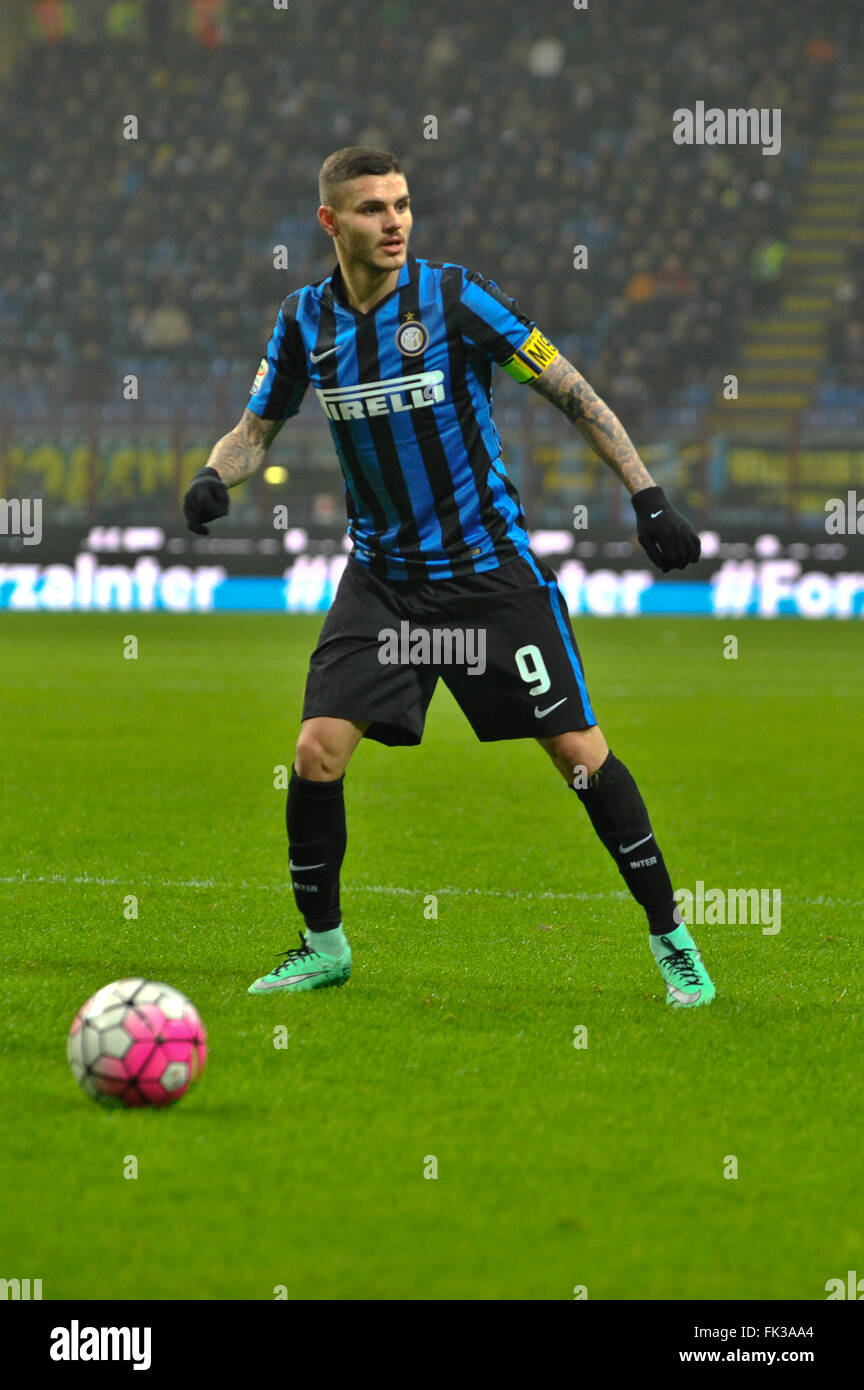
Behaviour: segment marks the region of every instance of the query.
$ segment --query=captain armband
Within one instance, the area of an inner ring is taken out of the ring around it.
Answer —
[[[550,365],[557,355],[558,349],[542,335],[538,328],[534,328],[524,343],[504,362],[499,365],[516,380],[523,383],[533,380]]]

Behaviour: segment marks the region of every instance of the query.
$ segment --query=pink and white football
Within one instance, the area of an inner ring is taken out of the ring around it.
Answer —
[[[177,1101],[203,1072],[207,1057],[206,1032],[197,1011],[189,999],[171,986],[140,978],[123,979],[104,986],[79,1009],[70,1028],[66,1052],[74,1076],[87,1095],[104,1104],[132,1108],[169,1105]]]

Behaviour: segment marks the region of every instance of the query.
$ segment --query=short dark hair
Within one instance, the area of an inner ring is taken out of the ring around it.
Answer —
[[[337,189],[339,185],[355,178],[370,174],[403,173],[401,167],[393,154],[383,149],[363,146],[351,146],[334,152],[324,161],[319,173],[319,194],[321,203],[330,206],[338,206]]]

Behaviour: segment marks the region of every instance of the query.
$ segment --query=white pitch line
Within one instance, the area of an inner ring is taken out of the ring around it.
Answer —
[[[129,880],[86,875],[23,875],[0,876],[0,884],[23,886],[42,884],[89,885],[134,888],[174,889],[199,888],[227,891],[254,890],[273,893],[289,892],[292,886],[287,881],[271,884],[209,880],[169,880],[148,878]],[[445,886],[434,889],[435,896],[459,896],[472,895],[484,897],[558,899],[579,901],[630,900],[630,893],[613,889],[604,893],[536,891],[524,890],[499,890],[473,887],[461,888]],[[346,891],[377,893],[387,895],[427,896],[431,890],[427,887],[413,888],[394,885],[365,884],[343,880],[341,887]],[[864,900],[853,900],[822,895],[815,898],[784,894],[784,901],[812,906],[864,908]]]
[[[186,880],[176,881],[157,879],[124,880],[97,876],[81,875],[69,876],[60,874],[32,876],[26,875],[0,876],[0,884],[24,886],[40,884],[89,885],[131,888],[139,887],[163,889],[176,888],[196,888],[217,889],[225,891],[254,890],[270,892],[288,892],[291,888],[290,881],[274,884],[259,884],[222,882],[214,880]],[[586,900],[603,900],[607,898],[627,899],[630,895],[625,892],[595,893],[554,893],[550,890],[535,893],[524,890],[508,891],[470,887],[464,889],[444,886],[435,890],[436,895],[463,896],[467,894],[498,897],[559,898]],[[427,896],[428,888],[410,888],[393,885],[375,885],[354,883],[343,881],[342,888],[347,891],[367,892],[394,895]]]

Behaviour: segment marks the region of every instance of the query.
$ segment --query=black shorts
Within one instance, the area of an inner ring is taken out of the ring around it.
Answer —
[[[444,681],[481,741],[546,737],[596,724],[566,606],[552,570],[530,553],[491,571],[454,580],[383,582],[350,557],[310,661],[302,719],[326,716],[370,723],[365,735],[388,746],[420,744],[428,706],[439,677]]]

